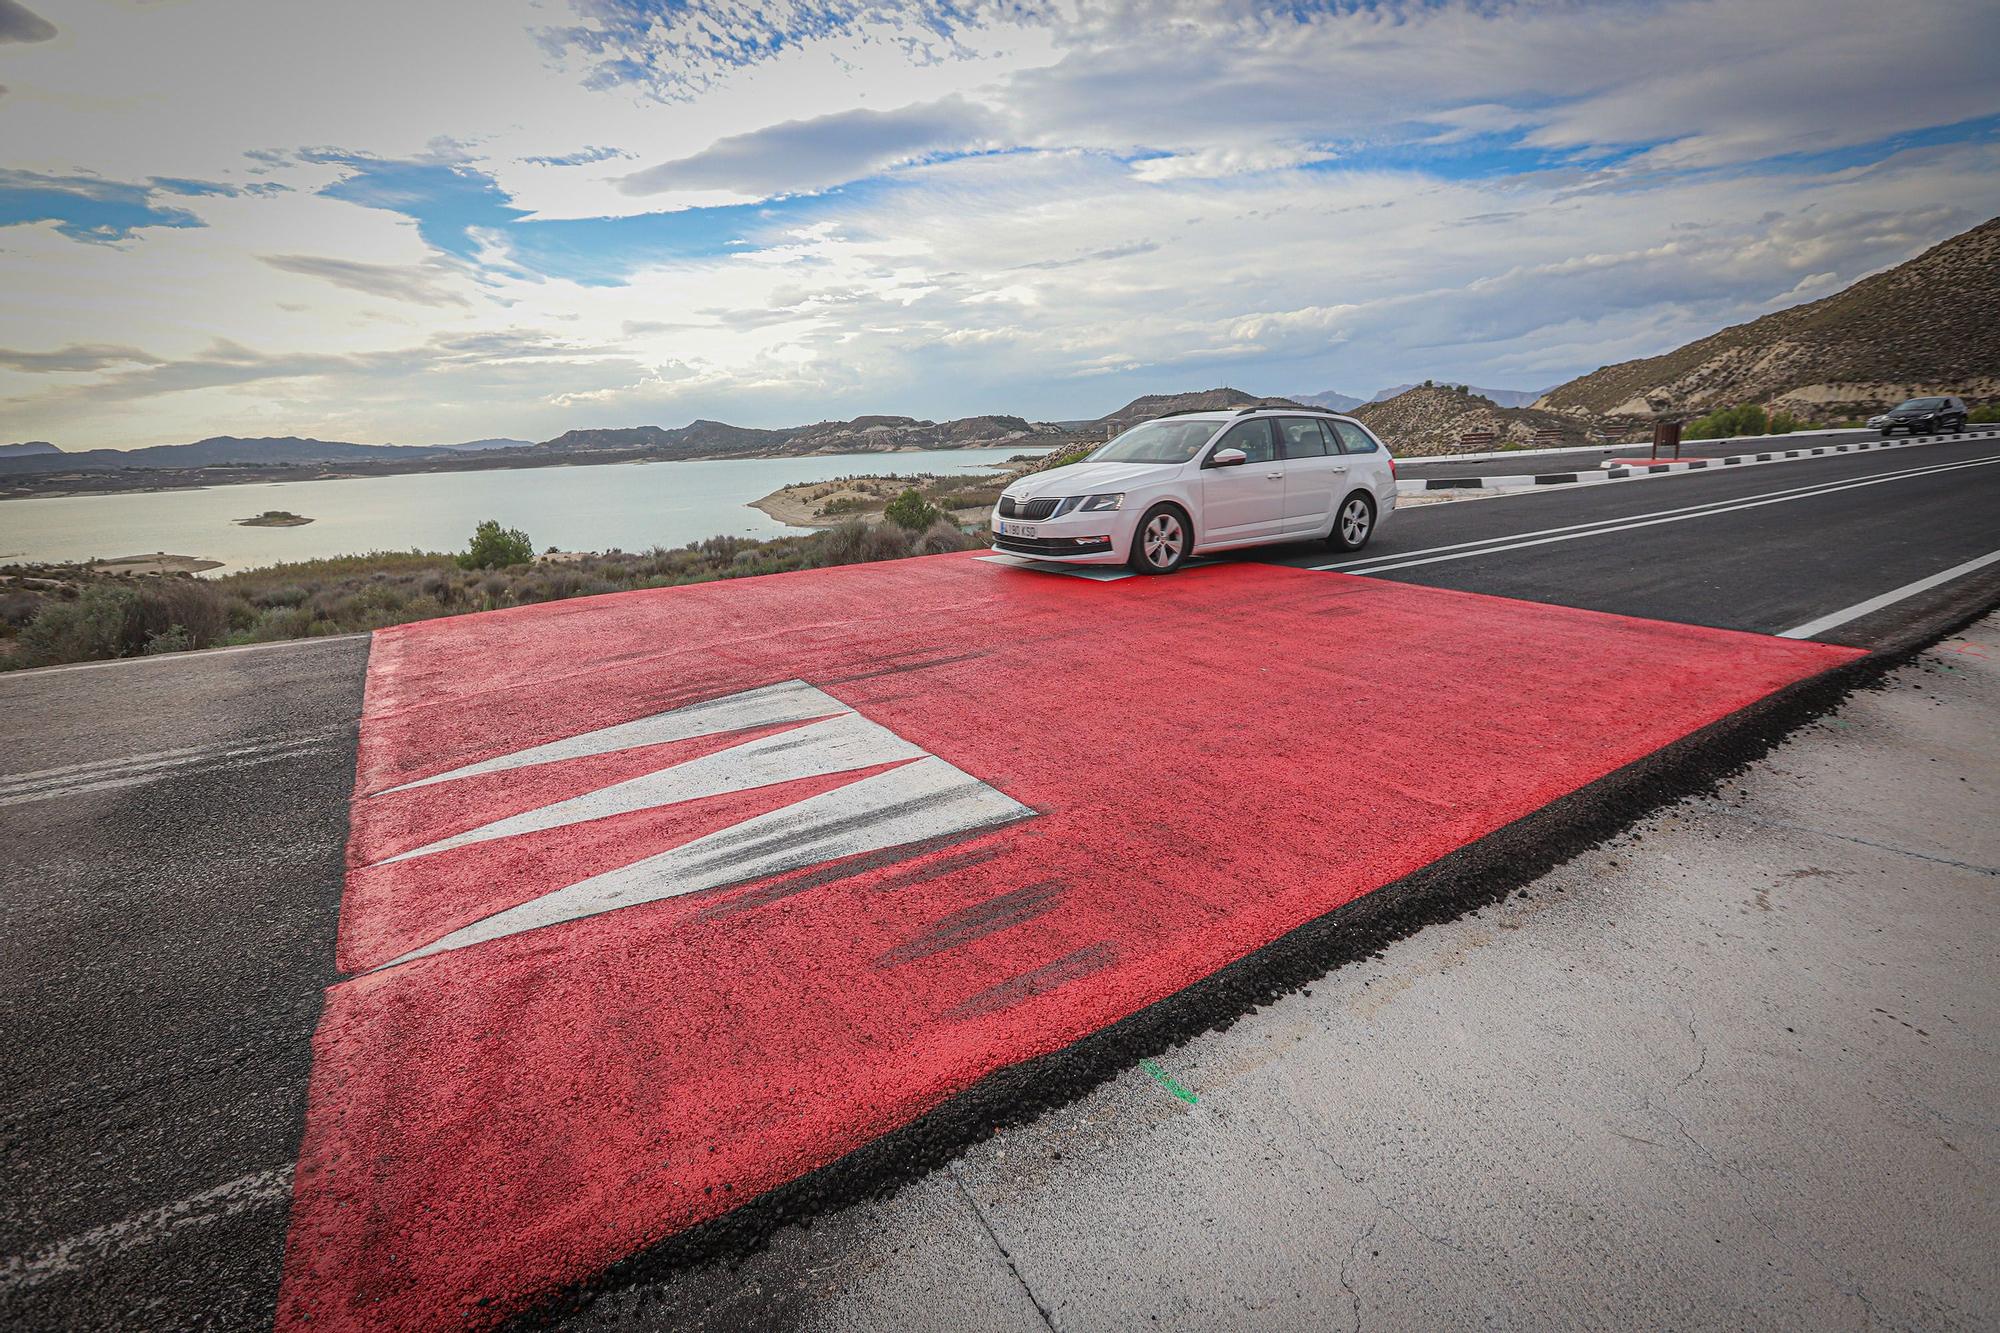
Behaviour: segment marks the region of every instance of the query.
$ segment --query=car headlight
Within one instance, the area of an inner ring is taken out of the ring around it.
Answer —
[[[1123,493],[1107,493],[1088,496],[1083,501],[1080,507],[1080,512],[1101,512],[1118,510],[1122,507]]]

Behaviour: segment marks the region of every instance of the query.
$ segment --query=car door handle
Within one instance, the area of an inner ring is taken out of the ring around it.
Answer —
[[[1283,475],[1282,471],[1266,473],[1267,479],[1281,479]]]
[[[1337,473],[1345,473],[1348,469],[1348,465],[1343,463],[1332,466],[1331,471]]]

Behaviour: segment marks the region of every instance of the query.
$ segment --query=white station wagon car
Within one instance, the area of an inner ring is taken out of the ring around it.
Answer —
[[[1376,437],[1357,421],[1335,414],[1294,408],[1179,413],[1145,422],[1111,440],[1077,463],[1024,477],[1004,490],[991,517],[994,549],[1023,557],[1083,564],[1126,564],[1139,573],[1175,572],[1191,555],[1260,544],[1318,539],[1341,551],[1358,551],[1394,510],[1396,495],[1394,460]]]

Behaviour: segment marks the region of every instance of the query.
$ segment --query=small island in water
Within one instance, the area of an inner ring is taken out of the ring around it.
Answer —
[[[284,510],[268,510],[254,517],[236,521],[239,526],[284,527],[301,526],[312,522],[312,518],[304,517]]]

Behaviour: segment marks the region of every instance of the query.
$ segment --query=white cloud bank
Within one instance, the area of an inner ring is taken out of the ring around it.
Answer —
[[[105,199],[207,181],[238,192],[154,194],[202,226],[147,226],[85,244],[48,219],[0,228],[0,414],[11,434],[82,449],[261,431],[418,442],[711,416],[769,425],[860,411],[1094,416],[1136,392],[1233,382],[1257,391],[1357,390],[1428,377],[1534,388],[1834,289],[2000,211],[2000,153],[1980,56],[2000,30],[1989,4],[1722,3],[1397,5],[1295,16],[1231,5],[975,11],[962,23],[912,10],[692,7],[635,17],[627,4],[492,2],[150,5],[75,0],[40,40],[0,43],[0,161],[44,179],[95,178]],[[526,215],[527,230],[458,200],[398,200],[385,186],[367,206],[319,194],[369,158],[445,165]],[[1879,71],[1915,67],[1927,75],[1881,96]],[[616,219],[553,234],[538,221]]]

